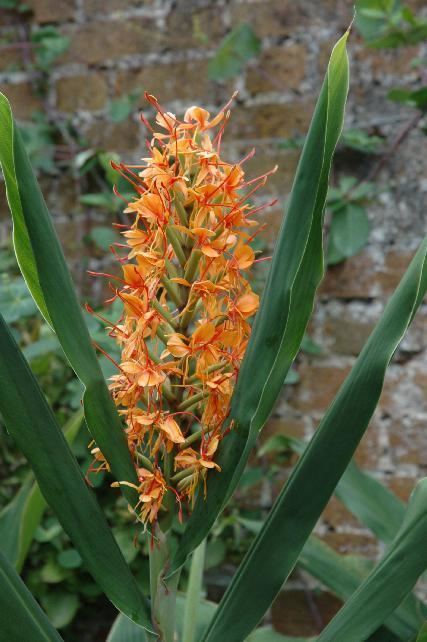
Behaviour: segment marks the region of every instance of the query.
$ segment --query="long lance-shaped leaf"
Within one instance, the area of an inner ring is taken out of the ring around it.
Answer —
[[[318,538],[314,536],[310,536],[305,545],[298,561],[299,565],[329,588],[333,593],[343,600],[348,599],[366,578],[373,566],[373,562],[363,557],[347,555],[340,555]],[[384,622],[384,626],[389,629],[389,638],[391,638],[390,630],[400,639],[410,640],[418,631],[424,620],[420,606],[412,595],[408,596]]]
[[[423,479],[416,486],[410,500],[404,521],[395,539],[381,562],[350,598],[318,638],[318,642],[334,642],[338,640],[365,640],[394,610],[398,606],[415,584],[418,578],[427,569],[427,479]]]
[[[19,572],[23,565],[36,530],[39,524],[47,504],[40,490],[32,472],[29,472],[21,488],[13,499],[0,513],[0,539],[2,551]],[[68,443],[72,444],[81,426],[83,419],[83,412],[80,408],[64,426],[64,435]]]
[[[251,546],[222,600],[204,640],[208,642],[218,642],[226,636],[234,642],[242,640],[255,626],[272,602],[294,567],[305,542],[326,505],[366,429],[378,402],[388,364],[422,300],[427,288],[427,267],[426,262],[427,238],[418,250],[397,289],[388,303],[381,318],[309,444],[275,503],[262,530]],[[239,617],[241,604],[245,604],[245,618]]]
[[[148,642],[146,637],[143,631],[123,615],[119,615],[114,622],[105,642]],[[214,613],[217,605],[207,600],[201,599],[197,607],[196,640],[200,640],[202,635]],[[177,594],[176,624],[176,629],[177,639],[183,642],[187,642],[183,636],[184,617],[185,605],[187,596],[182,594]]]
[[[314,535],[311,535],[306,542],[298,561],[298,565],[315,577],[338,597],[344,601],[353,593],[367,576],[374,566],[374,562],[361,556],[345,555],[338,554],[324,542]],[[410,595],[387,620],[381,630],[376,631],[376,639],[381,635],[388,642],[403,638],[407,639],[415,634],[423,620],[423,605],[415,600],[414,596]],[[245,528],[256,535],[262,530],[263,521],[242,519],[240,521]],[[248,638],[252,639],[253,633]],[[392,635],[392,630],[396,635]]]
[[[62,638],[54,628],[9,561],[0,550],[0,636],[2,640],[9,642],[29,641],[34,642],[62,642]]]
[[[268,417],[281,390],[287,373],[297,353],[312,311],[315,292],[323,274],[322,223],[330,169],[333,153],[342,128],[345,103],[348,90],[348,61],[346,49],[347,32],[334,47],[325,78],[296,174],[288,211],[281,229],[265,289],[231,403],[230,420],[233,430],[221,443],[217,462],[221,468],[221,474],[210,474],[208,481],[206,498],[200,493],[172,566],[171,573],[182,565],[188,555],[204,538],[236,487],[258,434]]]
[[[5,179],[7,197],[13,220],[13,238],[15,251],[21,271],[40,310],[57,335],[66,356],[85,388],[83,401],[88,428],[111,467],[114,476],[120,481],[126,480],[136,483],[136,473],[125,440],[120,420],[108,391],[72,284],[71,277],[48,211],[33,171],[6,97],[0,93],[0,123],[2,134],[0,141],[0,161]],[[133,505],[137,502],[135,490],[127,485],[121,485],[122,491]]]
[[[137,623],[151,630],[147,605],[124,559],[92,491],[88,488],[81,471],[48,404],[27,363],[0,314],[0,409],[7,429],[32,466],[37,481],[45,499],[55,512],[62,526],[71,539],[94,578],[116,607]]]
[[[388,544],[392,541],[401,525],[405,512],[405,503],[380,482],[360,469],[354,461],[351,461],[335,489],[335,495],[347,508],[351,512],[381,540]],[[289,442],[292,449],[301,455],[307,446],[305,441],[289,436]]]

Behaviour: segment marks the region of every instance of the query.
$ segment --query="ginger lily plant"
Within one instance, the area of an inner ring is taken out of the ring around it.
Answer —
[[[150,541],[150,597],[144,595],[124,560],[111,531],[39,387],[4,321],[0,317],[0,408],[6,427],[30,462],[42,496],[33,488],[24,505],[32,507],[32,520],[24,524],[22,502],[12,510],[18,527],[14,545],[0,551],[0,625],[7,641],[61,640],[11,565],[20,567],[45,500],[51,506],[91,574],[120,613],[109,635],[109,642],[136,640],[231,642],[257,639],[255,629],[300,558],[313,562],[318,552],[309,534],[341,478],[349,478],[347,467],[375,409],[389,362],[427,289],[426,241],[419,249],[378,324],[270,512],[217,608],[200,600],[205,541],[214,522],[236,488],[250,452],[280,392],[285,376],[297,353],[312,310],[315,291],[323,275],[322,225],[331,159],[341,131],[348,86],[347,33],[334,47],[294,182],[288,209],[276,246],[265,290],[251,331],[248,320],[258,309],[258,299],[251,289],[248,270],[256,259],[250,243],[258,229],[257,212],[247,201],[267,177],[245,182],[242,164],[230,165],[220,158],[220,141],[229,114],[227,105],[213,120],[203,108],[189,108],[182,122],[163,110],[152,96],[147,97],[157,110],[157,130],[153,132],[149,157],[141,167],[115,166],[133,185],[136,197],[125,206],[130,219],[117,253],[122,269],[113,282],[113,296],[123,302],[123,316],[107,329],[121,347],[122,357],[108,391],[53,227],[5,96],[0,96],[0,156],[14,228],[14,246],[20,269],[40,310],[57,335],[68,360],[85,387],[82,409],[92,438],[93,467],[107,468],[126,498],[138,529],[144,528]],[[385,557],[371,573],[353,583],[355,590],[342,609],[320,635],[320,641],[365,640],[384,622],[390,631],[402,633],[402,617],[414,634],[414,621],[400,616],[401,604],[427,565],[427,483],[421,480],[399,525],[393,530]],[[190,554],[192,558],[187,596],[177,593],[180,570]],[[171,551],[169,537],[171,523],[182,519],[183,531],[177,550]]]

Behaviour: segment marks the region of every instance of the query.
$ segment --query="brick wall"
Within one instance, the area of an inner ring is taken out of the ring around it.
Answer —
[[[258,150],[250,170],[255,176],[278,162],[279,170],[269,181],[267,192],[283,201],[289,191],[299,151],[278,148],[274,139],[302,135],[307,129],[331,47],[353,16],[353,1],[323,0],[314,3],[307,0],[179,0],[175,2],[164,0],[27,0],[34,13],[28,18],[3,10],[0,19],[1,35],[11,43],[19,42],[29,29],[53,23],[72,41],[67,52],[57,61],[49,76],[47,97],[42,99],[34,91],[34,75],[22,70],[26,48],[4,48],[0,60],[0,83],[20,119],[29,118],[35,109],[46,109],[73,124],[89,144],[120,152],[125,161],[134,161],[142,155],[144,132],[136,112],[134,118],[115,124],[107,120],[107,102],[138,87],[155,94],[170,110],[180,114],[188,104],[199,103],[215,111],[237,87],[240,91],[224,145],[231,159],[241,157],[254,143]],[[323,358],[302,356],[298,365],[300,384],[286,389],[267,430],[271,431],[290,430],[301,437],[310,435],[359,351],[409,261],[425,227],[427,159],[417,134],[412,132],[376,179],[382,188],[378,201],[368,209],[372,228],[369,243],[363,253],[330,270],[322,286],[311,326],[312,336],[326,349]],[[357,461],[406,499],[417,478],[427,473],[426,405],[426,337],[420,314],[391,365],[381,402],[357,455]],[[387,89],[403,84],[417,72],[409,68],[409,62],[422,48],[384,52],[368,50],[354,31],[350,40],[351,85],[346,125],[363,128],[392,140],[411,117],[412,111],[386,100]],[[88,285],[85,270],[93,259],[89,259],[83,238],[99,215],[79,205],[76,184],[69,172],[41,179],[47,199],[80,287]],[[262,40],[262,53],[238,79],[221,84],[207,80],[207,63],[228,29],[243,21],[249,22]],[[378,553],[375,541],[337,502],[332,501],[318,530],[340,552],[362,552],[374,556]],[[334,174],[347,171],[363,178],[373,162],[355,155],[340,155]],[[273,243],[282,213],[282,205],[265,214],[267,242]],[[0,221],[8,218],[2,199]],[[420,10],[423,1],[409,3]]]

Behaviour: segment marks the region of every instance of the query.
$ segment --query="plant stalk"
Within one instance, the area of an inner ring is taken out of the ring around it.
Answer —
[[[150,572],[150,586],[153,626],[159,637],[148,637],[149,642],[175,642],[175,613],[177,590],[179,578],[179,572],[175,573],[170,579],[164,580],[165,576],[168,572],[170,560],[167,537],[157,524],[153,532],[154,536],[154,541],[149,550]]]
[[[185,605],[183,629],[183,640],[186,642],[196,642],[197,614],[201,597],[206,546],[206,538],[194,551],[191,563],[187,595]]]

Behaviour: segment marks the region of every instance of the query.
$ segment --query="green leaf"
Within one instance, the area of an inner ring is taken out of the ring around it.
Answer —
[[[285,636],[275,631],[270,627],[260,627],[253,632],[247,639],[247,642],[314,642],[316,638],[310,637],[311,638],[290,636]]]
[[[334,492],[337,498],[345,505],[347,509],[355,515],[362,524],[370,529],[378,538],[386,543],[390,543],[395,536],[403,520],[405,512],[405,504],[387,488],[373,477],[359,469],[355,462],[351,461],[341,478]],[[279,435],[289,447],[302,456],[307,445],[304,441],[291,436]]]
[[[58,590],[50,592],[41,599],[43,606],[52,624],[58,629],[64,628],[66,626],[72,621],[79,607],[79,599],[77,595],[62,591],[56,591]]]
[[[146,637],[143,631],[127,618],[123,615],[119,615],[114,622],[112,627],[108,635],[106,642],[148,642]],[[200,640],[206,628],[216,609],[216,604],[206,600],[201,600],[197,612],[197,619],[196,640]],[[182,640],[183,620],[186,596],[182,594],[178,594],[177,598],[176,619],[176,626],[179,640]]]
[[[423,110],[427,110],[427,86],[422,88],[414,91],[403,89],[395,89],[391,90],[388,94],[388,98],[393,101],[402,103]]]
[[[360,470],[354,462],[350,462],[335,491],[336,495],[349,510],[382,541],[389,543],[394,537],[402,522],[405,510],[405,504],[389,490],[374,478]]]
[[[363,38],[370,43],[383,36],[387,30],[390,20],[400,15],[400,9],[401,5],[400,0],[358,0],[356,4],[356,17],[355,22],[357,27]]]
[[[27,317],[32,316],[37,312],[37,307],[29,292],[24,280],[20,278],[6,279],[0,281],[0,307],[4,312],[4,317],[7,323],[13,323]]]
[[[305,333],[301,342],[301,349],[304,353],[315,356],[320,356],[324,354],[323,348],[317,343],[308,335]]]
[[[282,389],[286,375],[299,349],[313,306],[315,292],[323,274],[322,223],[332,156],[342,128],[344,108],[348,87],[348,62],[346,50],[347,32],[334,47],[325,79],[298,167],[288,209],[278,240],[268,278],[232,399],[229,419],[233,424],[233,429],[220,444],[217,460],[222,472],[208,475],[206,501],[201,493],[186,527],[183,538],[172,564],[171,573],[181,566],[188,555],[206,535],[238,484],[250,452]]]
[[[113,194],[105,191],[106,192],[89,193],[82,195],[79,199],[82,204],[106,210],[110,212],[115,212],[117,208],[117,202],[114,198]]]
[[[69,574],[66,570],[59,565],[55,560],[51,558],[44,564],[40,570],[40,577],[41,581],[45,584],[58,584],[64,581]]]
[[[0,160],[5,178],[7,197],[13,220],[13,238],[15,251],[20,268],[34,299],[43,315],[54,330],[71,365],[85,387],[83,402],[88,429],[110,465],[113,473],[118,481],[137,482],[135,469],[125,439],[121,422],[104,380],[72,283],[70,275],[50,216],[31,167],[19,133],[16,128],[9,103],[4,95],[0,93],[0,121],[2,132],[0,143]],[[122,485],[122,491],[133,506],[137,501],[137,494],[132,488]]]
[[[89,571],[116,607],[143,626],[150,629],[148,609],[135,581],[128,568],[92,491],[88,488],[78,464],[70,450],[50,408],[28,365],[0,315],[0,410],[8,431],[32,466],[37,481],[45,499],[55,512],[62,526],[79,552]]]
[[[352,595],[342,608],[318,637],[318,642],[334,642],[338,640],[364,640],[379,627],[404,599],[415,584],[418,578],[427,569],[427,548],[425,544],[427,536],[427,479],[423,479],[416,486],[411,497],[404,520],[394,540],[380,563]]]
[[[365,131],[352,128],[344,130],[341,137],[340,142],[342,145],[366,154],[375,154],[379,152],[379,149],[383,143],[383,139],[381,137],[367,134]]]
[[[122,96],[114,100],[110,101],[108,108],[108,114],[112,122],[118,123],[123,121],[127,119],[131,114],[133,112],[141,92],[139,89],[127,95]]]
[[[368,425],[379,399],[387,366],[422,300],[427,289],[427,237],[413,259],[398,287],[388,303],[381,318],[333,402],[328,409],[314,435],[276,501],[261,531],[251,546],[220,603],[214,618],[203,642],[218,642],[226,634],[242,640],[256,625],[270,605],[293,569],[304,545],[346,468]],[[245,618],[238,618],[241,603],[245,604]],[[336,637],[333,639],[365,639],[356,635],[352,637]]]
[[[2,640],[10,642],[27,640],[33,642],[61,642],[62,638],[53,627],[13,567],[0,550],[0,628]]]
[[[358,253],[365,245],[368,239],[370,227],[364,207],[349,203],[333,213],[329,235],[328,260],[328,264],[335,264]]]
[[[317,537],[311,535],[306,542],[298,561],[299,565],[325,585],[342,600],[346,600],[357,588],[368,575],[375,563],[367,558],[351,555],[340,555]],[[426,606],[412,595],[409,595],[386,621],[385,625],[398,636],[406,639],[414,635],[421,623],[426,613]],[[395,506],[401,507],[403,511],[397,510],[398,524],[392,536],[396,534],[402,523],[405,511],[403,501],[400,506],[400,501],[378,482],[361,471],[357,471],[361,477],[373,482],[362,488],[361,494],[365,493],[365,497],[368,504],[374,505],[375,499],[379,514],[377,519],[378,523],[384,516],[388,522],[397,521],[391,516],[387,519],[387,510],[392,511]],[[250,532],[256,535],[262,530],[263,521],[239,518],[239,522]],[[335,495],[346,478],[346,484],[350,489],[352,484],[359,485],[361,480],[347,469],[336,488]],[[303,442],[298,440],[300,454],[304,449]],[[373,491],[374,496],[372,501],[369,497],[369,491]],[[387,493],[395,500],[396,504],[391,503]],[[355,464],[350,465],[353,470],[357,468]],[[384,506],[380,503],[385,499]],[[378,492],[382,489],[384,493]]]
[[[299,373],[295,370],[291,369],[287,372],[284,383],[286,385],[295,385],[300,382],[300,377]]]
[[[119,240],[119,238],[115,232],[110,227],[102,226],[95,226],[91,231],[89,235],[90,239],[100,248],[104,250],[108,250],[111,245]]]
[[[76,549],[68,549],[60,552],[57,558],[58,563],[65,569],[72,569],[79,568],[82,563],[82,559],[80,555]]]
[[[373,567],[374,563],[366,558],[349,555],[340,555],[315,536],[310,536],[305,545],[298,561],[299,565],[331,590],[337,596],[345,602],[366,578]],[[423,619],[420,607],[412,596],[408,597],[384,623],[386,627],[401,639],[408,639],[415,635]]]
[[[0,539],[2,551],[20,572],[37,529],[47,504],[40,492],[37,483],[33,481],[33,474],[30,472],[20,490],[14,498],[0,513]],[[83,418],[83,412],[79,409],[70,419],[64,427],[64,434],[69,444],[73,442],[80,428]]]
[[[423,625],[419,631],[418,634],[416,641],[417,642],[427,642],[427,622],[423,624]]]
[[[239,25],[226,36],[209,64],[208,70],[209,78],[216,81],[226,80],[239,74],[242,70],[245,64],[253,57],[259,54],[261,47],[261,42],[252,29],[248,24],[243,23]]]
[[[61,34],[54,26],[45,26],[32,33],[31,40],[35,44],[36,60],[36,65],[46,72],[57,57],[68,49],[70,42],[70,38]]]

